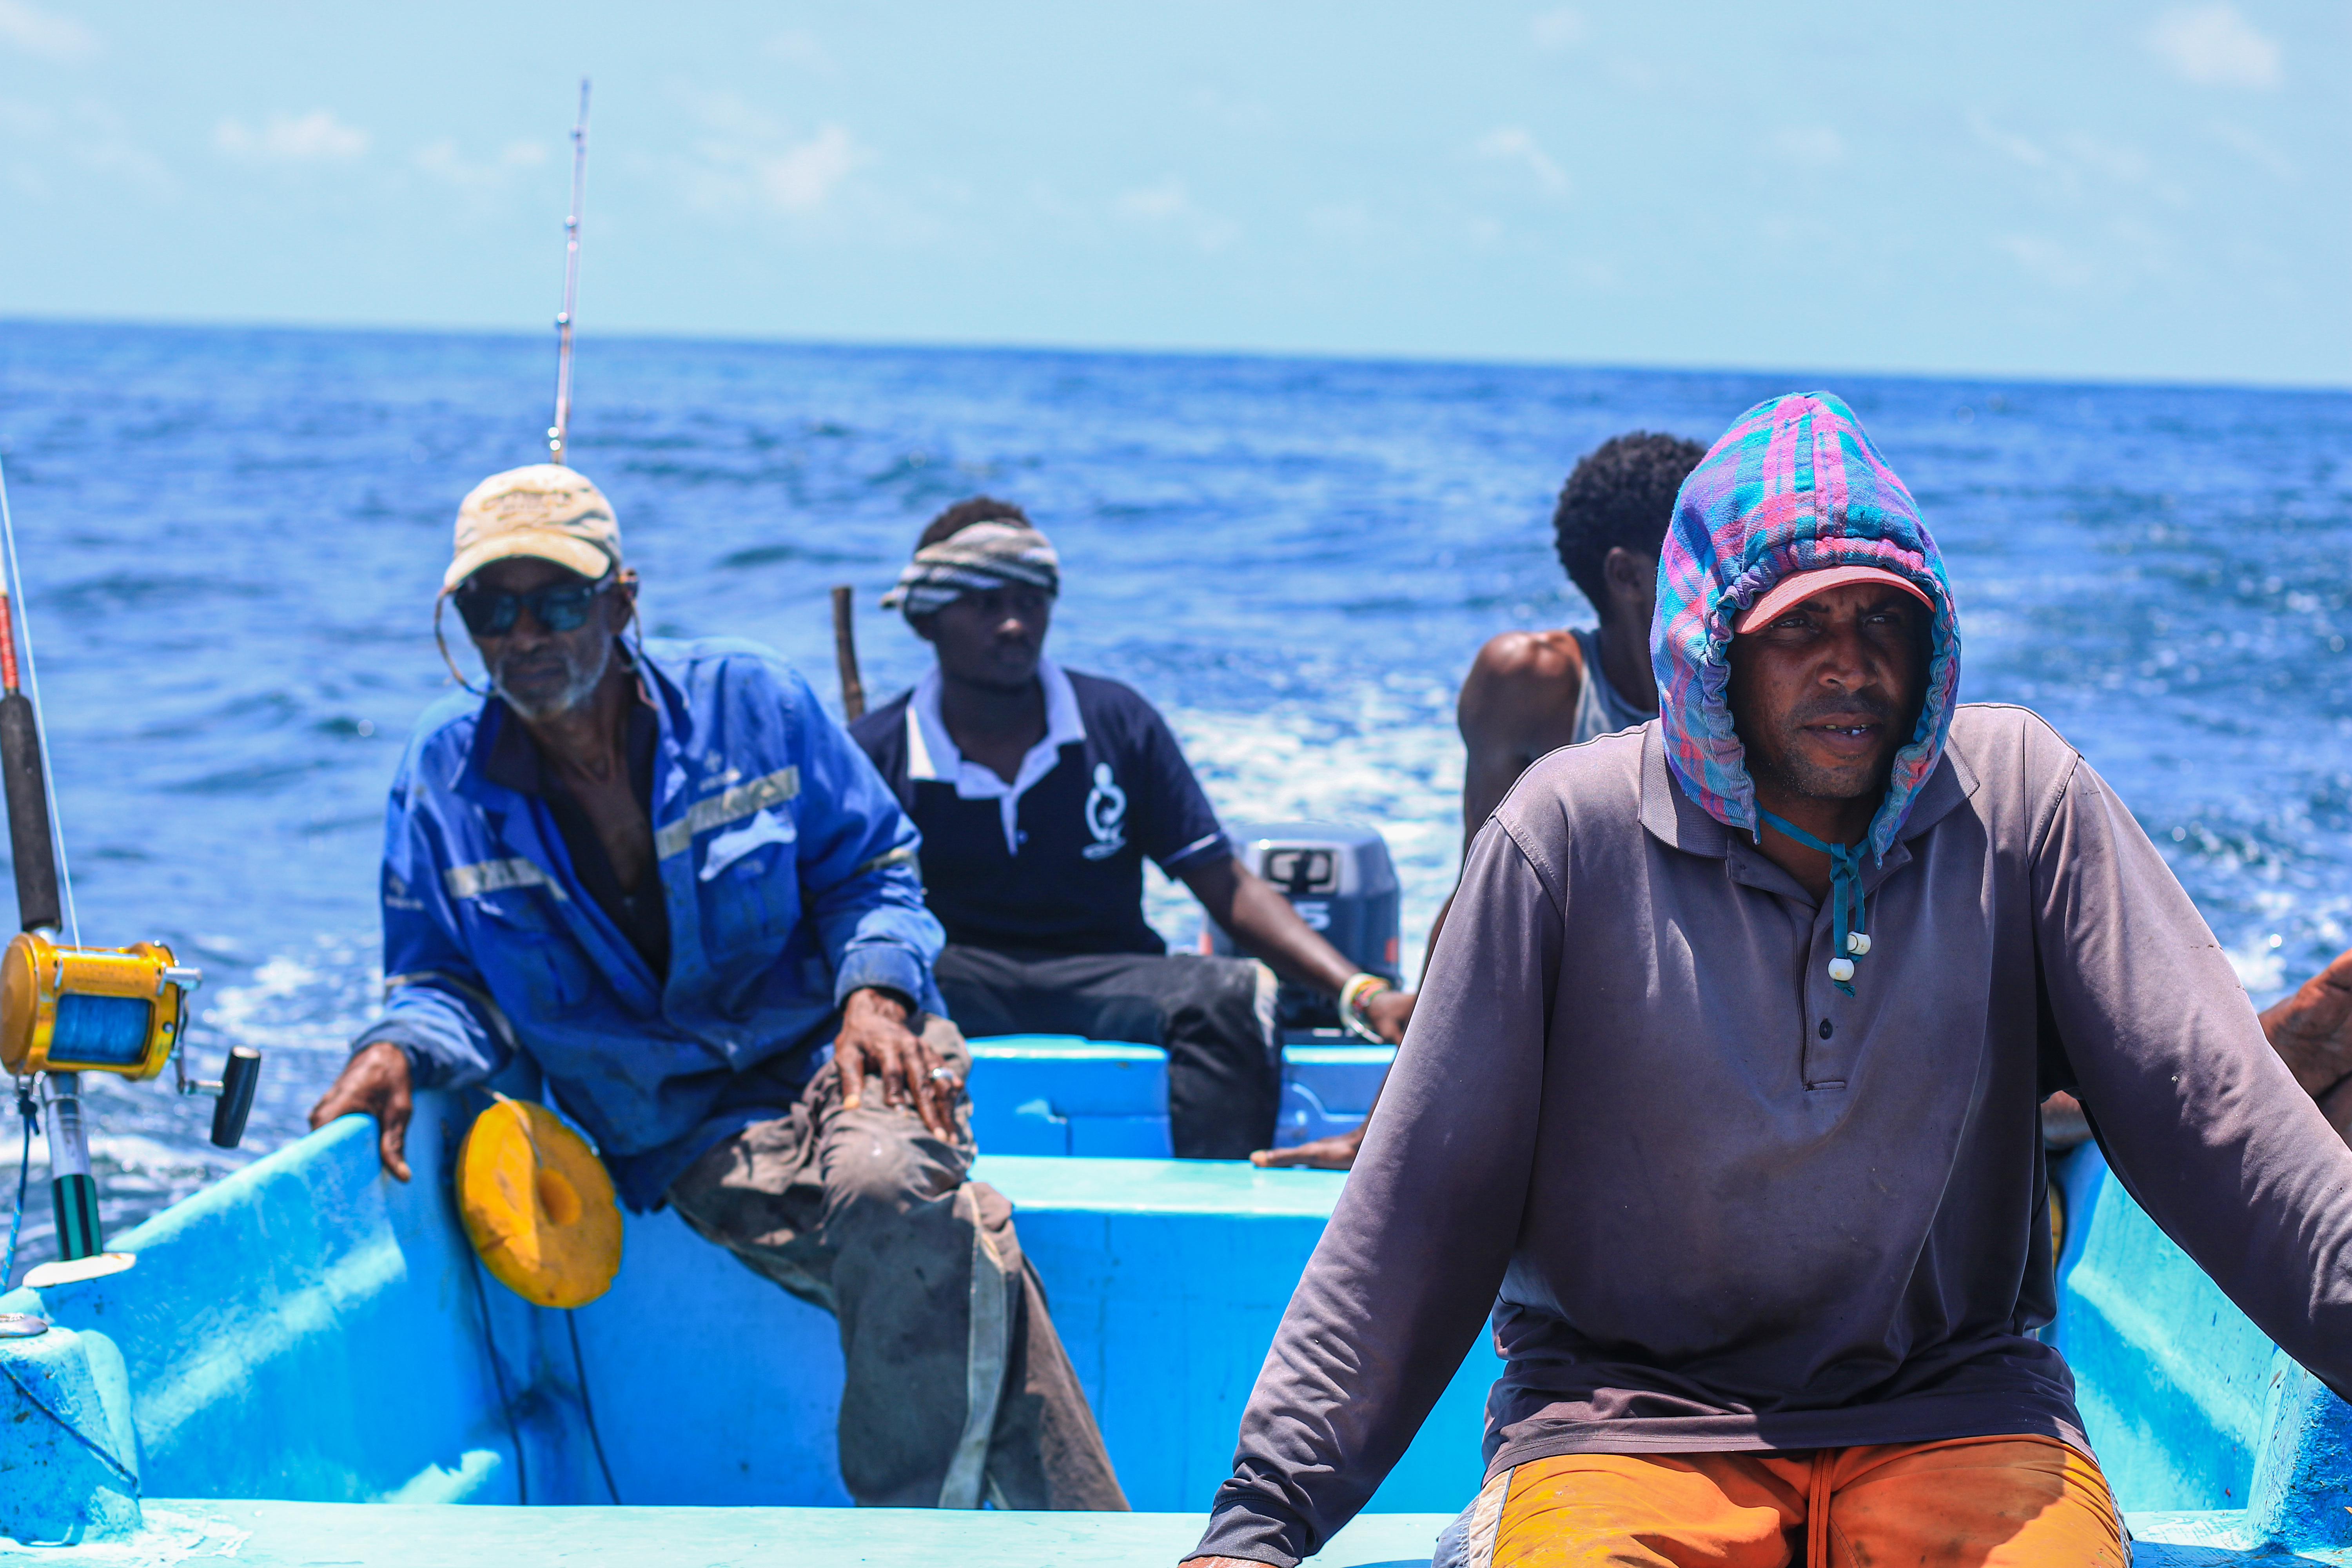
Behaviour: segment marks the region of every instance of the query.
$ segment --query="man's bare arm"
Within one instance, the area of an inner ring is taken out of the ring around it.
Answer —
[[[2261,1014],[2260,1021],[2269,1041],[2338,1133],[2352,1141],[2352,950],[2347,950],[2294,993]]]
[[[1357,971],[1357,966],[1308,925],[1280,892],[1233,857],[1223,857],[1181,868],[1178,874],[1215,921],[1280,975],[1338,996]],[[1412,1008],[1412,994],[1391,989],[1378,994],[1364,1004],[1365,1021],[1391,1044],[1401,1039]]]
[[[1465,770],[1463,792],[1463,850],[1465,857],[1479,830],[1531,762],[1571,741],[1583,678],[1581,647],[1570,632],[1509,632],[1492,638],[1479,650],[1457,699],[1457,725],[1465,745]],[[1424,973],[1451,909],[1450,893],[1433,922],[1425,948]]]
[[[1462,807],[1464,852],[1530,762],[1570,740],[1582,681],[1582,648],[1570,633],[1556,631],[1502,633],[1483,646],[1464,682],[1457,702],[1457,723],[1467,751]],[[1366,1120],[1350,1131],[1286,1150],[1256,1152],[1251,1160],[1261,1166],[1290,1165],[1344,1170],[1351,1167],[1370,1121]],[[1433,956],[1453,903],[1450,894],[1433,920],[1425,949]]]
[[[1463,799],[1464,850],[1530,763],[1571,740],[1583,677],[1581,650],[1573,635],[1565,631],[1505,633],[1486,642],[1464,681],[1457,703],[1457,722],[1466,751]]]
[[[2263,1013],[2260,1020],[2267,1038],[2306,1091],[2319,1099],[2352,1075],[2352,950],[2341,954],[2287,997]]]

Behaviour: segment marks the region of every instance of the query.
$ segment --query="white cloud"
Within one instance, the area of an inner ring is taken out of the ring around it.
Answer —
[[[2140,193],[2176,207],[2187,205],[2190,195],[2167,165],[2131,143],[2107,140],[2078,129],[2036,140],[1997,125],[1980,111],[1971,111],[1967,118],[1977,141],[2032,172],[2032,182],[2047,198],[2073,204],[2087,200],[2113,201],[2125,193]]]
[[[2299,183],[2299,169],[2285,155],[2251,131],[2230,121],[2216,120],[2210,128],[2215,138],[2242,154],[2284,183]]]
[[[855,170],[877,156],[841,125],[828,122],[809,139],[751,160],[751,172],[761,192],[772,209],[790,216],[807,215],[825,205]]]
[[[1204,252],[1225,249],[1238,237],[1239,228],[1234,222],[1198,205],[1182,178],[1171,174],[1150,185],[1133,188],[1120,194],[1112,204],[1114,213],[1134,224],[1177,234]]]
[[[1613,79],[1634,90],[1647,92],[1658,87],[1664,79],[1660,70],[1643,60],[1630,57],[1614,57],[1609,62],[1609,71]]]
[[[166,166],[136,140],[128,123],[111,107],[87,99],[58,110],[10,100],[0,100],[0,144],[5,144],[7,160],[5,178],[26,196],[45,199],[56,195],[61,181],[87,187],[87,174],[123,182],[156,197],[171,198],[178,190]]]
[[[1533,135],[1524,128],[1506,126],[1490,131],[1475,144],[1474,153],[1482,159],[1515,167],[1527,174],[1546,196],[1564,196],[1570,188],[1570,179],[1558,163],[1548,154]]]
[[[803,131],[729,92],[697,92],[687,100],[688,110],[704,129],[688,158],[663,161],[675,171],[672,181],[688,206],[709,215],[731,219],[763,215],[821,226],[834,234],[845,233],[844,223],[871,237],[922,226],[921,220],[854,176],[862,169],[882,162],[882,154],[837,121]]]
[[[2137,185],[2148,183],[2154,171],[2148,157],[2137,148],[2126,144],[2107,142],[2079,130],[2063,138],[2063,148],[2076,164],[2124,184]]]
[[[2089,259],[2059,242],[2031,235],[2011,235],[2000,237],[1995,243],[2030,273],[2046,282],[2069,290],[2082,289],[2095,281],[2098,271]]]
[[[2145,44],[2181,79],[2195,85],[2271,89],[2283,82],[2282,51],[2278,42],[2260,31],[2226,0],[2208,4],[2178,5],[2163,13],[2145,36]]]
[[[1192,206],[1184,181],[1171,175],[1154,185],[1132,189],[1121,195],[1115,203],[1116,209],[1126,216],[1153,222],[1165,222],[1181,215]]]
[[[2051,162],[2049,154],[2039,145],[2026,137],[1995,127],[1982,112],[1973,110],[1968,115],[1971,130],[1979,141],[2029,167],[2046,168]]]
[[[779,61],[817,74],[831,76],[838,74],[839,66],[818,38],[804,30],[786,30],[771,36],[762,46],[762,52]]]
[[[1561,52],[1582,41],[1587,32],[1587,23],[1581,13],[1573,7],[1562,6],[1538,14],[1530,18],[1528,25],[1530,37],[1538,49],[1548,53]]]
[[[1370,212],[1363,204],[1355,202],[1324,203],[1312,208],[1307,213],[1307,222],[1311,231],[1327,237],[1349,240],[1367,239],[1372,235],[1374,225]]]
[[[0,0],[0,42],[22,53],[54,61],[69,62],[95,56],[102,47],[98,35],[79,21],[51,15],[20,0]]]
[[[541,166],[547,156],[544,145],[530,141],[512,141],[493,156],[479,162],[467,158],[454,141],[444,139],[426,144],[414,154],[412,162],[419,171],[469,194],[489,195],[504,188],[516,174]]]
[[[1251,100],[1233,99],[1213,86],[1195,89],[1189,96],[1190,104],[1198,113],[1226,129],[1247,132],[1262,132],[1275,128],[1275,116],[1263,105]]]
[[[329,110],[320,108],[301,115],[276,113],[258,131],[232,117],[223,119],[215,128],[215,146],[232,157],[258,162],[298,163],[350,161],[364,154],[372,143],[367,132],[343,123]]]
[[[740,212],[752,208],[788,218],[814,218],[837,206],[850,175],[880,157],[842,124],[821,124],[812,135],[795,139],[762,115],[744,111],[715,115],[732,134],[709,137],[693,144],[697,161],[687,177],[687,197],[709,212]]]
[[[1784,128],[1774,134],[1773,146],[1781,157],[1791,163],[1816,167],[1829,167],[1846,162],[1847,151],[1842,139],[1834,129],[1825,126]]]

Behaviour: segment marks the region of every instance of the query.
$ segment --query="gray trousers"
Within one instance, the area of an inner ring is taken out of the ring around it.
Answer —
[[[1273,1143],[1281,1092],[1282,1058],[1276,1030],[1276,984],[1271,972],[1254,960],[1192,955],[1013,953],[951,942],[936,963],[935,979],[954,1018],[976,1037],[1027,1033],[1068,1034],[1157,1046],[1166,1050],[1172,1152],[1179,1158],[1239,1160]]]
[[[1020,1249],[1010,1202],[990,1186],[964,1179],[973,1152],[967,1102],[959,1102],[952,1142],[932,1135],[912,1110],[884,1106],[879,1083],[870,1084],[859,1110],[844,1110],[836,1069],[827,1065],[785,1116],[752,1125],[709,1151],[669,1187],[667,1199],[690,1226],[795,1296],[835,1315],[846,1369],[837,1434],[845,1485],[860,1506],[1042,1509],[1123,1510],[1129,1508],[1076,1377],[1054,1329],[1040,1283]],[[950,1068],[966,1074],[971,1061],[961,1033],[944,1018],[926,1017],[921,1036]]]

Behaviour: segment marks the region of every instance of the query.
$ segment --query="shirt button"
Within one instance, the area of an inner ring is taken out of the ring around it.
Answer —
[[[1818,1032],[1821,1038],[1826,1040],[1832,1037],[1833,1033],[1833,1026],[1830,1019],[1824,1017],[1820,1021]]]

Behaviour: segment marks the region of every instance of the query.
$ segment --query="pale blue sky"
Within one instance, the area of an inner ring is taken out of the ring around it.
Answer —
[[[553,313],[574,80],[597,79],[583,331],[1543,359],[1575,362],[2352,384],[2352,5],[2279,0],[1986,0],[1969,6],[1320,3],[814,4],[245,4],[233,0],[0,1],[0,314],[538,329]]]

